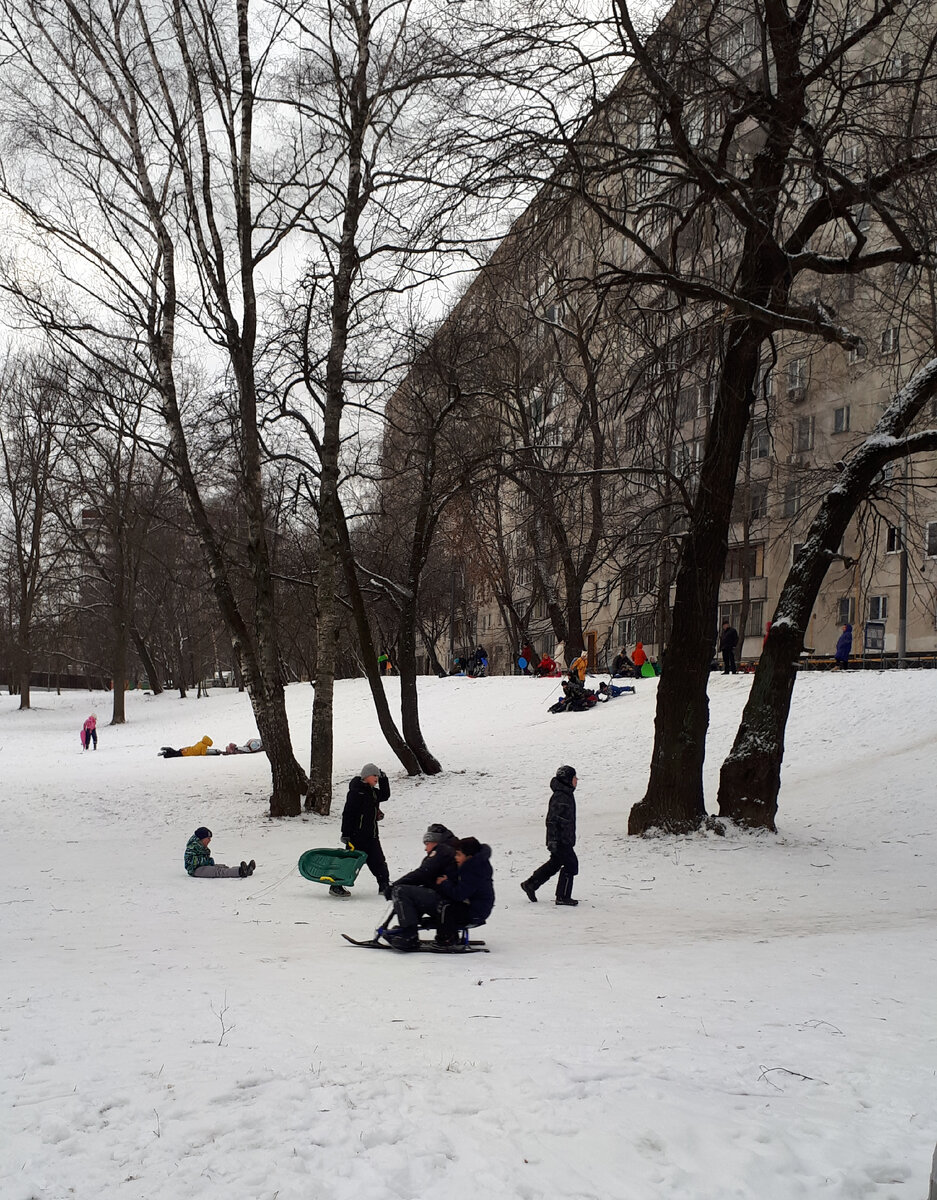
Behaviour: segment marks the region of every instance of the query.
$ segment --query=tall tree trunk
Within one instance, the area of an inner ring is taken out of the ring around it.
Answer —
[[[380,727],[389,746],[410,776],[422,773],[416,756],[399,732],[390,711],[378,663],[366,607],[357,577],[346,520],[343,513],[339,528],[341,552],[345,578],[362,654],[362,658]]]
[[[412,592],[401,607],[397,656],[400,680],[402,730],[408,746],[416,756],[422,771],[429,776],[441,772],[441,766],[425,744],[419,719],[415,640],[416,628],[415,610],[417,598]]]
[[[741,321],[730,335],[722,367],[719,392],[708,437],[697,492],[677,574],[671,640],[664,650],[655,719],[655,736],[648,787],[644,798],[630,810],[628,833],[640,835],[652,827],[681,833],[697,829],[705,818],[702,775],[709,718],[707,687],[716,627],[719,585],[723,574],[736,475],[750,412],[762,333]]]
[[[112,648],[111,668],[113,681],[112,712],[111,725],[125,724],[125,687],[127,672],[128,650],[128,619],[121,606],[115,605],[113,611]]]
[[[28,642],[17,647],[17,660],[18,688],[20,697],[19,710],[28,710],[31,706],[31,671],[33,656]]]
[[[163,690],[158,669],[151,655],[147,644],[134,621],[130,623],[130,636],[147,676],[150,689],[154,695],[162,694]]]
[[[785,734],[799,659],[811,613],[822,582],[860,502],[867,496],[873,479],[887,462],[908,453],[930,449],[929,440],[937,443],[937,434],[920,434],[898,445],[892,440],[905,432],[931,396],[937,392],[937,359],[923,368],[896,397],[878,423],[871,437],[859,448],[824,499],[784,585],[754,677],[753,683],[731,751],[721,767],[718,798],[720,815],[746,826],[775,830]]]

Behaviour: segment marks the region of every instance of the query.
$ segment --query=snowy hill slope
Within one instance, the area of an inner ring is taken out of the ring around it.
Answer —
[[[206,699],[128,696],[129,724],[111,729],[107,696],[36,694],[34,711],[18,713],[15,698],[0,696],[0,833],[7,852],[2,887],[3,984],[0,988],[0,1195],[6,1200],[225,1197],[253,1200],[416,1200],[442,1194],[448,1199],[724,1200],[728,1197],[921,1200],[937,1130],[937,893],[933,790],[937,672],[801,676],[796,687],[777,837],[740,834],[628,840],[627,810],[643,793],[653,732],[655,682],[588,714],[548,715],[554,680],[423,680],[421,690],[425,737],[446,768],[436,779],[407,780],[383,747],[363,682],[338,684],[334,815],[274,822],[265,816],[269,774],[264,756],[162,761],[155,751],[209,734],[219,747],[255,734],[247,698],[217,690]],[[498,904],[485,932],[492,953],[458,958],[353,949],[338,934],[368,935],[387,910],[366,870],[348,901],[336,901],[294,869],[302,850],[336,844],[346,780],[371,758],[389,770],[393,792],[381,833],[393,877],[417,864],[425,824],[436,820],[492,843]],[[551,772],[565,761],[579,770],[579,909],[529,904],[517,885],[544,858],[543,819]],[[733,737],[749,680],[714,676],[706,787],[712,804],[719,764]],[[181,868],[185,839],[203,822],[213,829],[216,860],[257,859],[251,880],[191,880]],[[306,761],[311,688],[287,692],[297,754]],[[100,749],[82,753],[77,730],[92,707],[99,713]]]

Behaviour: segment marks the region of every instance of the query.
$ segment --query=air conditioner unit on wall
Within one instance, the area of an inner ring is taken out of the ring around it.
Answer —
[[[797,387],[788,388],[787,394],[787,398],[790,403],[800,403],[806,398],[806,388],[802,386]]]

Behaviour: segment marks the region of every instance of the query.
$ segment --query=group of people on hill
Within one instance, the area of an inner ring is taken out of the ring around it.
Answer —
[[[222,750],[214,748],[212,738],[205,734],[200,740],[192,745],[180,748],[165,746],[158,751],[158,756],[166,758],[211,756],[223,756],[258,753],[264,750],[262,739],[258,738],[251,738],[241,745],[231,742]]]
[[[437,947],[451,947],[457,942],[459,930],[477,927],[487,921],[495,902],[490,846],[473,836],[458,838],[443,822],[430,823],[423,836],[424,855],[419,865],[392,882],[380,839],[379,823],[384,815],[381,806],[391,797],[388,776],[373,762],[367,762],[349,784],[342,816],[341,839],[346,848],[365,852],[367,866],[376,880],[379,894],[392,902],[396,924],[381,929],[381,935],[394,950],[409,951],[419,949],[419,929],[434,928]],[[579,868],[576,853],[576,807],[574,794],[578,781],[575,768],[565,764],[554,772],[546,818],[546,844],[549,858],[520,885],[530,901],[537,902],[536,890],[556,874],[556,905],[577,906],[571,890]],[[247,878],[253,874],[257,864],[253,858],[234,868],[215,862],[208,848],[214,834],[202,825],[195,830],[185,846],[184,863],[187,873],[194,878]],[[329,894],[343,899],[350,894],[346,888],[333,884]]]
[[[479,644],[475,649],[455,657],[448,675],[463,675],[473,678],[487,677],[489,664],[488,651]]]

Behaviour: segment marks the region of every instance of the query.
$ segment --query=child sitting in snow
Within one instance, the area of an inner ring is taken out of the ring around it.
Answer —
[[[212,832],[206,827],[198,827],[190,838],[186,846],[184,856],[185,869],[190,876],[204,878],[223,878],[246,877],[253,874],[256,864],[253,859],[249,862],[242,861],[239,867],[229,867],[223,864],[216,864],[208,851],[208,845],[212,838]]]

